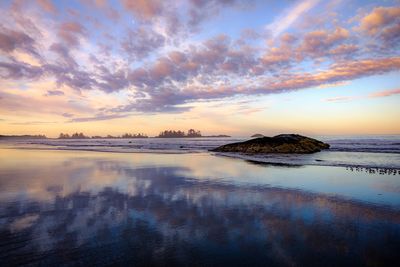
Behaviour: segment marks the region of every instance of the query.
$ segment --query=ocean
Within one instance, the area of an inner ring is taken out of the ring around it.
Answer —
[[[331,145],[330,149],[318,153],[306,155],[246,155],[234,153],[212,153],[216,155],[243,158],[243,159],[272,164],[301,165],[336,166],[351,167],[357,167],[381,169],[400,169],[400,135],[370,135],[368,136],[314,136],[314,137]],[[138,153],[193,153],[208,152],[209,150],[228,143],[239,142],[250,139],[248,138],[147,138],[145,139],[44,139],[6,140],[0,141],[4,145],[9,145],[13,147],[43,149],[70,150],[78,150],[111,152]]]

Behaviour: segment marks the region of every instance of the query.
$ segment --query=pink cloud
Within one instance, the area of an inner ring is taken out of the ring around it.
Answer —
[[[356,52],[360,49],[359,46],[352,44],[342,44],[331,50],[328,52],[332,55],[350,55]]]
[[[47,12],[51,13],[55,13],[56,11],[56,9],[54,5],[51,0],[37,0],[37,2],[41,8]]]
[[[161,59],[156,63],[150,71],[150,72],[152,79],[157,80],[162,80],[166,78],[168,76],[172,75],[173,71],[173,66],[169,60],[165,59]]]
[[[288,44],[292,44],[296,41],[297,41],[298,38],[294,35],[289,33],[284,33],[286,34],[282,34],[280,38],[281,42],[284,43]]]
[[[295,59],[295,54],[293,50],[289,48],[285,47],[280,47],[278,48],[272,48],[263,56],[261,60],[263,64],[269,67],[276,65],[280,67],[281,67],[290,63]]]
[[[384,97],[400,94],[400,89],[395,89],[391,90],[386,90],[378,92],[373,93],[368,96],[369,97],[371,98]]]
[[[298,63],[308,59],[312,59],[317,63],[325,59],[329,60],[348,57],[354,57],[356,52],[360,50],[359,46],[353,43],[350,32],[348,30],[341,27],[337,27],[333,30],[319,30],[307,32],[302,36],[298,36],[291,34],[286,34],[282,35],[279,41],[275,43],[275,46],[268,48],[261,58],[261,62],[269,69],[277,69],[277,71],[291,67]]]
[[[178,64],[182,63],[186,61],[186,55],[184,53],[177,51],[173,51],[168,54],[170,55],[168,55],[171,60],[174,64]]]
[[[61,39],[69,45],[73,46],[77,46],[79,43],[79,38],[84,36],[86,32],[85,27],[79,23],[77,22],[63,22],[59,27],[58,34]]]
[[[317,31],[310,32],[305,35],[302,43],[299,48],[299,52],[303,55],[322,55],[334,46],[342,42],[347,39],[350,35],[349,31],[341,27],[337,27],[333,32],[329,32],[321,30]]]
[[[357,99],[374,98],[386,97],[394,95],[400,94],[400,89],[394,89],[392,90],[385,90],[372,93],[367,96],[357,96],[359,97],[351,96],[342,96],[330,98],[325,99],[326,102],[336,102],[349,101]]]
[[[129,0],[123,0],[122,2],[125,8],[130,11],[137,17],[143,19],[151,19],[161,14],[163,10],[163,1],[159,0],[137,0],[133,1]]]
[[[266,109],[264,108],[253,108],[245,107],[242,107],[238,108],[237,112],[244,115],[248,115],[264,111]]]
[[[326,102],[336,102],[349,101],[355,99],[355,97],[350,97],[341,96],[337,97],[329,98],[325,99]]]

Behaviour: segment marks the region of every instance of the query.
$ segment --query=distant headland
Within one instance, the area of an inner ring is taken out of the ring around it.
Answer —
[[[48,138],[44,135],[0,135],[0,139],[45,139]]]
[[[264,135],[262,134],[256,133],[258,134],[254,134],[250,137],[253,138],[257,138],[264,137]]]
[[[149,137],[145,134],[141,133],[136,134],[126,133],[120,136],[114,136],[110,135],[104,136],[93,136],[89,137],[82,133],[75,133],[71,135],[67,134],[61,133],[58,138],[59,139],[90,139],[88,138],[95,139],[123,139],[142,138],[147,138]]]

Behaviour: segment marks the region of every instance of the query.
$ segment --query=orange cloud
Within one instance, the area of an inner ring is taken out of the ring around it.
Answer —
[[[313,74],[304,73],[295,75],[289,78],[270,84],[266,84],[266,87],[274,91],[287,91],[311,87],[333,82],[350,80],[366,76],[382,74],[391,71],[400,70],[400,57],[394,57],[392,58],[374,59],[370,59],[355,61],[350,61],[333,64],[330,69]]]
[[[374,35],[381,31],[385,27],[395,22],[399,22],[400,14],[400,7],[378,7],[373,9],[371,13],[362,18],[360,26],[361,30],[366,31],[369,35]]]

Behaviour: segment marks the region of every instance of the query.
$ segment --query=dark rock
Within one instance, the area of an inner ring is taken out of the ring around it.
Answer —
[[[260,134],[255,134],[250,137],[255,138],[265,137],[263,136],[265,135]]]
[[[236,152],[253,154],[264,153],[312,153],[321,151],[323,149],[329,149],[329,144],[324,143],[315,139],[295,134],[282,134],[272,137],[264,137],[253,139],[243,142],[229,144],[221,146],[210,151],[221,152]]]

